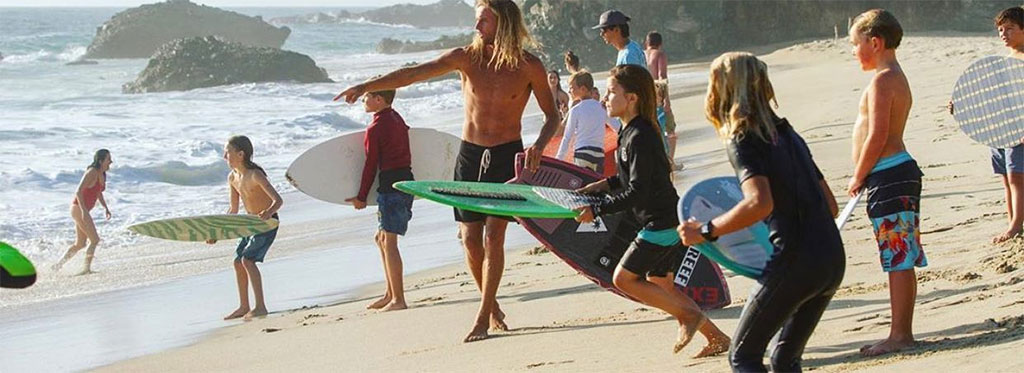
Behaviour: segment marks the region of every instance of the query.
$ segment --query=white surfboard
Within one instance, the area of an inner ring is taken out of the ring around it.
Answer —
[[[339,136],[312,147],[299,156],[290,166],[286,174],[287,180],[300,191],[314,198],[335,204],[350,204],[344,200],[356,196],[358,192],[365,160],[364,141],[365,131],[356,131]],[[420,128],[410,128],[409,132],[413,175],[416,180],[453,180],[455,164],[461,142],[459,137],[432,129]],[[375,177],[373,185],[367,198],[367,205],[376,205],[377,178]]]
[[[1024,134],[1024,61],[1012,58],[992,56],[980,59],[972,64],[958,79],[952,93],[953,115],[963,132],[976,141],[995,148],[1007,148],[1021,143],[1021,139]]]

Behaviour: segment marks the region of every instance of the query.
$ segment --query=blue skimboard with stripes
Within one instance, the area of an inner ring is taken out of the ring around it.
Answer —
[[[222,214],[157,220],[129,226],[129,230],[138,234],[161,239],[181,241],[202,242],[209,240],[222,240],[253,236],[277,228],[279,223],[276,219],[262,220],[253,215],[229,214]]]

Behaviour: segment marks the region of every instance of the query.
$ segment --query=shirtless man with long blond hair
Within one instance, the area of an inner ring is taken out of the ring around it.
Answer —
[[[532,92],[545,116],[545,122],[534,145],[525,149],[527,170],[537,170],[542,151],[558,127],[559,113],[547,82],[546,70],[540,60],[525,48],[537,45],[529,34],[517,5],[512,0],[477,0],[475,8],[477,33],[471,45],[450,50],[434,60],[416,66],[404,68],[347,89],[334,98],[353,103],[367,92],[395,89],[455,71],[460,73],[465,101],[465,122],[462,136],[463,140],[456,166],[455,179],[469,181],[504,182],[514,177],[514,155],[523,150],[521,118]],[[464,342],[481,340],[488,337],[488,329],[507,330],[504,315],[495,298],[504,268],[504,242],[508,219],[455,209],[455,218],[460,224],[460,231],[468,265],[482,296],[480,307],[473,325]]]

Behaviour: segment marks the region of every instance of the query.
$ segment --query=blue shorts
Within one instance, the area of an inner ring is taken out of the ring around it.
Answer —
[[[1006,175],[1009,173],[1024,173],[1024,143],[1010,148],[995,148],[991,149],[992,155],[992,166],[995,174]]]
[[[379,230],[399,235],[403,235],[407,232],[408,224],[412,217],[412,210],[413,196],[405,193],[397,192],[391,192],[389,193],[379,193],[377,197]]]
[[[276,238],[278,227],[272,230],[253,236],[241,238],[236,249],[236,256],[235,260],[238,261],[244,258],[254,262],[263,262],[265,255]],[[278,218],[277,214],[274,214],[274,218]]]

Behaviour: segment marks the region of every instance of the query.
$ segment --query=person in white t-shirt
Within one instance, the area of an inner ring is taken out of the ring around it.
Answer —
[[[591,92],[595,89],[592,75],[585,70],[580,70],[572,75],[569,79],[569,91],[574,100],[580,101],[569,109],[565,123],[565,131],[557,153],[556,158],[563,160],[570,161],[568,149],[572,143],[574,150],[571,160],[574,164],[591,169],[599,174],[603,174],[604,158],[604,143],[605,127],[609,120],[606,110],[599,101],[593,99]]]

